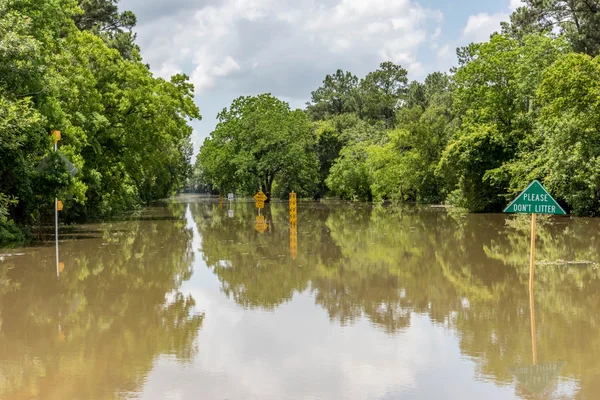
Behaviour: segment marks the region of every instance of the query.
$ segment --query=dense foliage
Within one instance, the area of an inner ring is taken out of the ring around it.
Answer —
[[[191,144],[189,120],[201,117],[193,101],[193,88],[184,75],[174,76],[169,82],[155,77],[142,62],[131,29],[135,23],[135,16],[131,12],[118,13],[115,0],[4,0],[0,4],[0,175],[0,241],[4,239],[14,240],[19,234],[14,224],[28,225],[44,221],[53,209],[53,200],[56,195],[65,202],[65,217],[74,220],[110,216],[166,196],[179,189],[190,171]],[[63,132],[58,151],[78,168],[79,173],[72,178],[67,172],[62,157],[53,154],[52,129]]]
[[[243,138],[249,147],[239,151],[235,140],[222,140],[222,123],[202,147],[196,166],[198,184],[212,187],[215,191],[234,190],[247,194],[260,185],[270,191],[269,182],[243,176],[238,159],[248,160],[247,151],[252,154],[252,163],[259,164],[273,156],[284,163],[279,168],[290,167],[288,173],[273,175],[274,186],[289,188],[316,198],[334,194],[345,199],[427,203],[449,203],[477,212],[497,212],[533,179],[540,179],[567,209],[577,215],[597,215],[600,211],[600,141],[600,69],[598,24],[600,1],[541,1],[527,0],[502,27],[502,33],[492,35],[487,42],[471,44],[457,50],[458,65],[448,73],[433,72],[422,82],[408,82],[406,69],[387,61],[361,79],[349,72],[341,70],[326,76],[321,87],[314,91],[304,113],[312,120],[312,129],[307,134],[306,121],[298,117],[295,128],[277,123],[279,130],[270,130],[269,144],[255,139],[259,130],[244,123],[236,124],[236,138]],[[240,120],[257,118],[258,109],[242,110],[234,103]],[[287,139],[294,130],[303,132],[296,143]],[[276,121],[273,107],[264,118]],[[293,165],[284,154],[295,154]],[[222,160],[217,168],[214,160]]]

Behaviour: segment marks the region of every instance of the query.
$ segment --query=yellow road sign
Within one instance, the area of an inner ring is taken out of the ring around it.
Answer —
[[[256,208],[261,209],[263,209],[265,205],[264,201],[256,201]]]
[[[267,196],[261,191],[263,190],[259,190],[259,191],[254,197],[254,199],[258,202],[262,201],[263,202],[267,200]]]
[[[51,134],[52,134],[53,141],[55,144],[62,139],[61,138],[61,132],[57,130],[53,130]]]
[[[57,209],[58,211],[62,211],[64,207],[62,201],[58,200],[57,203]]]

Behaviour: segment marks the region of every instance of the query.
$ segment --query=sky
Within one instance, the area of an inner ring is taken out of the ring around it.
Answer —
[[[407,68],[410,80],[422,80],[431,72],[448,70],[456,64],[456,48],[474,42],[487,40],[520,4],[520,0],[464,0],[458,1],[436,0],[120,0],[120,10],[133,10],[138,20],[136,31],[144,62],[149,64],[154,74],[167,79],[175,73],[187,73],[195,87],[195,99],[203,117],[202,121],[193,122],[194,131],[192,139],[196,155],[204,139],[214,130],[217,114],[239,96],[269,93],[288,102],[292,108],[303,108],[313,90],[319,87],[326,75],[341,69],[351,72],[361,78],[378,67],[382,61],[392,61]]]

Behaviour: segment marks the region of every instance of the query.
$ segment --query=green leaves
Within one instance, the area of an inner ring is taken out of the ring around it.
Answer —
[[[515,171],[526,171],[518,160],[529,152],[538,150],[533,127],[541,108],[535,94],[542,78],[542,73],[566,50],[565,41],[535,34],[524,38],[521,42],[503,35],[494,35],[489,42],[471,45],[461,51],[462,66],[456,70],[454,78],[455,89],[453,93],[454,113],[461,117],[461,125],[445,150],[438,171],[448,186],[448,191],[454,191],[453,200],[472,211],[500,211],[506,202],[506,194],[515,190]],[[525,184],[519,179],[519,186]]]
[[[237,190],[249,194],[262,188],[270,198],[274,181],[286,188],[311,194],[316,183],[317,161],[314,151],[314,138],[311,131],[310,123],[306,114],[299,110],[291,111],[288,104],[268,94],[257,95],[236,98],[230,107],[223,110],[218,116],[219,121],[215,130],[205,142],[198,157],[197,164],[202,174],[215,188],[223,193],[232,190]]]
[[[600,2],[596,0],[524,0],[525,6],[519,8],[511,15],[510,24],[504,23],[503,31],[519,39],[528,34],[542,32],[549,33],[554,31],[558,28],[568,39],[574,51],[594,56],[600,52],[600,35],[597,30],[600,22]]]
[[[323,82],[323,86],[312,92],[311,97],[311,102],[307,104],[307,110],[309,114],[314,120],[327,118],[349,112],[356,112],[356,103],[355,98],[359,82],[357,77],[349,72],[338,69],[334,75],[327,75]]]
[[[364,103],[365,116],[372,121],[383,121],[388,127],[392,125],[394,114],[399,105],[400,100],[404,99],[408,91],[408,85],[407,70],[389,61],[381,63],[379,69],[368,74],[360,85]]]
[[[75,1],[67,0],[11,0],[0,4],[0,170],[3,178],[0,182],[0,192],[14,200],[6,206],[11,219],[27,224],[34,222],[53,209],[51,200],[59,192],[65,203],[65,218],[103,217],[137,207],[141,204],[171,195],[182,186],[190,172],[191,145],[189,139],[192,131],[188,122],[201,116],[193,101],[193,88],[185,75],[176,75],[171,82],[155,78],[138,57],[125,58],[116,50],[109,48],[105,34],[110,31],[130,28],[136,19],[130,14],[119,14],[117,24],[113,25],[115,14],[104,19],[97,16],[97,24],[89,31],[79,31],[72,18],[89,17],[90,9],[81,14]],[[59,147],[81,172],[73,180],[54,170],[40,173],[35,169],[42,159],[54,157],[49,133],[56,129],[63,132]],[[100,6],[101,1],[81,3],[86,7]]]
[[[537,128],[544,140],[541,150],[544,155],[543,161],[545,182],[553,192],[568,203],[576,214],[597,216],[600,208],[600,60],[581,54],[569,54],[562,57],[544,73],[543,80],[538,90],[540,101],[543,106]]]

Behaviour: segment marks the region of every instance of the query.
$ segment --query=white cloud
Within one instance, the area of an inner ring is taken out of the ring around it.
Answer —
[[[510,9],[513,10],[514,10],[525,5],[525,3],[521,0],[510,0]]]
[[[464,38],[472,41],[479,42],[488,40],[492,33],[500,31],[500,23],[506,21],[507,23],[510,19],[510,14],[519,7],[524,6],[524,2],[521,0],[509,0],[508,8],[506,12],[500,12],[492,14],[484,12],[469,16],[467,23],[463,31]]]
[[[438,49],[436,54],[439,59],[445,59],[453,56],[451,46],[446,44]]]
[[[360,75],[372,70],[381,62],[387,60],[402,62],[412,76],[420,77],[424,70],[417,58],[418,49],[423,44],[440,36],[439,26],[443,18],[441,12],[422,7],[413,0],[399,0],[391,2],[387,0],[327,0],[323,1],[311,0],[226,0],[207,4],[193,12],[171,15],[139,26],[138,32],[144,57],[155,71],[164,77],[173,71],[190,73],[198,94],[223,85],[234,85],[241,92],[270,91],[279,96],[297,97],[305,96],[307,82],[294,79],[297,74],[305,75],[310,71],[321,80],[325,73],[330,73],[341,67]],[[364,64],[366,59],[372,60],[370,65]],[[360,68],[352,69],[355,64]]]
[[[435,41],[440,38],[442,31],[440,27],[437,27],[434,32],[431,36],[431,40],[434,41]]]
[[[157,75],[167,80],[169,80],[171,76],[182,72],[180,68],[176,65],[168,62],[165,62],[160,68],[157,72]]]
[[[500,30],[500,22],[509,20],[509,14],[505,13],[487,14],[489,13],[480,13],[476,15],[471,15],[468,19],[466,27],[464,29],[464,37],[475,42],[480,42],[488,40],[491,34]]]

